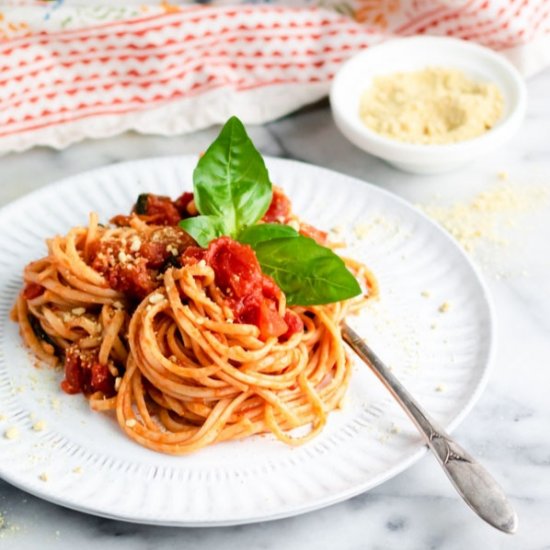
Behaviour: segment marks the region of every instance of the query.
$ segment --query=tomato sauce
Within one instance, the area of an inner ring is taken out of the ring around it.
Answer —
[[[270,337],[278,337],[282,339],[287,339],[296,332],[303,330],[303,325],[299,317],[288,310],[283,318],[278,311],[278,302],[281,295],[281,290],[271,278],[262,273],[260,265],[253,250],[250,246],[239,243],[228,237],[221,237],[212,241],[207,249],[203,249],[196,247],[189,247],[184,253],[182,259],[183,264],[195,263],[203,259],[214,270],[216,283],[225,294],[237,322],[256,325],[260,330],[260,337],[265,340]]]

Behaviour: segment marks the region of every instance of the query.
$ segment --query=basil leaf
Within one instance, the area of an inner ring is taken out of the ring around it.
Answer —
[[[39,320],[33,314],[29,312],[27,316],[30,325],[32,330],[37,338],[51,345],[54,349],[58,350],[58,345],[52,339],[44,330]]]
[[[262,157],[249,138],[243,125],[238,118],[232,116],[224,126],[219,135],[200,159],[193,173],[194,189],[194,200],[200,214],[221,218],[225,234],[235,237],[241,229],[258,221],[266,212],[270,204],[272,196],[270,179]]]
[[[241,231],[238,237],[238,241],[242,243],[247,244],[254,248],[261,242],[279,238],[291,238],[298,237],[299,233],[291,227],[287,225],[275,223],[271,224],[262,224],[250,226]]]
[[[342,259],[331,250],[320,245],[310,238],[299,235],[295,237],[279,238],[266,241],[258,242],[254,248],[258,259],[263,271],[272,277],[285,294],[288,305],[319,305],[334,302],[351,298],[361,293],[361,289],[356,279],[346,267]]]
[[[196,216],[179,221],[179,224],[186,232],[194,238],[201,247],[206,248],[211,240],[223,235],[224,232],[221,220],[213,216]]]

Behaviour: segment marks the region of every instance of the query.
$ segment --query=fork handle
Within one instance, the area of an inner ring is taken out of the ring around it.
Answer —
[[[418,403],[360,336],[345,323],[342,323],[342,338],[372,370],[406,412],[423,435],[429,448],[436,456],[443,469],[462,498],[481,518],[494,527],[504,532],[512,534],[517,530],[518,520],[517,515],[502,489],[484,467],[480,464],[426,414]]]

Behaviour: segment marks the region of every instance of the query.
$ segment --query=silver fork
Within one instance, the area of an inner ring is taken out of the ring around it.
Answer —
[[[344,340],[354,351],[372,370],[410,417],[425,439],[429,449],[434,453],[443,469],[462,498],[481,518],[494,527],[504,532],[512,534],[517,530],[518,518],[516,513],[502,489],[487,471],[424,412],[418,403],[357,333],[350,328],[346,323],[342,323],[342,335]]]

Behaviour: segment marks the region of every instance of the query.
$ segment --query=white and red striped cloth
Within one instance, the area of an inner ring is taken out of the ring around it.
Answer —
[[[550,1],[509,0],[352,0],[351,4],[336,3],[332,9],[309,6],[253,5],[232,6],[117,3],[117,7],[91,3],[57,2],[12,2],[0,9],[0,153],[23,150],[39,144],[60,148],[87,137],[106,137],[128,130],[166,135],[184,133],[222,122],[234,113],[249,124],[272,120],[326,95],[332,77],[342,62],[359,50],[396,35],[424,33],[455,36],[476,41],[505,53],[526,76],[550,63]]]

